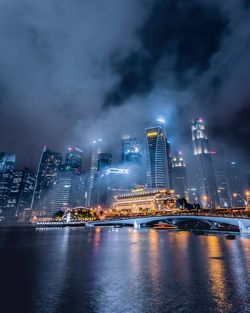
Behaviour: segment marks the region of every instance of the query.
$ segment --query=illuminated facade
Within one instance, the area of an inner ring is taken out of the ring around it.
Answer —
[[[87,207],[91,207],[95,205],[96,205],[97,193],[97,184],[98,178],[97,180],[98,170],[98,158],[99,154],[103,152],[104,149],[102,139],[93,140],[92,147],[91,166],[89,179],[89,183],[87,199]]]
[[[80,174],[81,171],[83,154],[82,150],[74,146],[70,146],[67,151],[65,161],[65,166],[68,171],[74,172],[78,174]]]
[[[122,138],[122,147],[121,159],[122,163],[129,163],[140,164],[142,157],[142,148],[141,141],[137,138],[133,138],[128,135],[124,135]]]
[[[33,209],[48,209],[50,206],[50,199],[51,191],[55,182],[57,178],[58,170],[60,166],[62,161],[62,157],[60,153],[55,152],[51,151],[44,147],[39,164],[36,178],[35,187],[31,207]]]
[[[172,156],[172,168],[173,182],[173,186],[175,193],[175,195],[181,198],[185,198],[188,199],[188,193],[187,189],[188,189],[187,183],[186,166],[184,160],[183,155],[181,151],[178,152],[178,153]]]
[[[216,183],[212,159],[210,152],[209,142],[206,134],[204,122],[203,122],[202,118],[197,118],[199,119],[194,120],[191,128],[192,132],[193,152],[197,162],[197,171],[198,185],[201,202],[203,207],[208,208],[215,208],[219,206],[219,200],[218,196]]]
[[[176,209],[176,200],[172,193],[171,193],[165,189],[144,189],[142,186],[141,188],[135,189],[131,192],[129,192],[117,195],[114,198],[113,208],[114,210],[122,213],[141,214],[160,211],[165,211],[172,210]]]
[[[161,126],[157,126],[155,127],[145,128],[146,140],[146,165],[147,169],[146,174],[146,182],[147,188],[169,188],[169,180],[167,159],[167,155],[166,138],[164,128]]]

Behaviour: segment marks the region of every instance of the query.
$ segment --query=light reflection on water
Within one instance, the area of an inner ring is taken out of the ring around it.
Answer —
[[[209,312],[227,313],[242,312],[250,312],[250,239],[238,238],[230,242],[222,235],[196,236],[188,232],[147,229],[135,230],[131,228],[113,229],[108,227],[102,228],[98,227],[93,229],[79,228],[45,229],[38,231],[30,229],[0,229],[0,256],[1,291],[0,295],[2,305],[9,309],[0,312],[72,313],[85,312],[111,313],[128,312],[192,312],[196,313]]]

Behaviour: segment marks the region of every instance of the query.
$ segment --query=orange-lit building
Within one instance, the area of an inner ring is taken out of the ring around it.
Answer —
[[[131,190],[132,192],[120,194],[114,197],[113,210],[118,212],[135,213],[145,214],[150,212],[165,211],[171,211],[176,209],[176,200],[173,193],[165,189],[145,189],[142,187]]]

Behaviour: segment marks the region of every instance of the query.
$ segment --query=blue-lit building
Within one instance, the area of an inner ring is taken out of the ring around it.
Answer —
[[[136,164],[140,165],[142,161],[142,145],[140,139],[131,137],[130,135],[125,135],[122,137],[121,150],[121,160],[123,164],[125,163]]]
[[[233,207],[245,207],[244,194],[243,180],[242,179],[238,163],[236,161],[232,161],[228,163],[227,170],[227,174],[229,190],[230,197],[231,203]]]
[[[169,188],[169,178],[167,158],[166,136],[165,134],[164,127],[160,126],[156,126],[154,127],[150,127],[145,129],[146,141],[146,184],[147,188]]]
[[[44,147],[40,160],[37,172],[34,192],[31,205],[32,209],[38,209],[42,210],[46,209],[50,209],[51,203],[51,194],[53,186],[56,181],[58,173],[58,170],[60,166],[62,161],[62,157],[60,153],[52,151]]]
[[[184,160],[183,155],[181,151],[178,151],[178,153],[175,153],[172,157],[172,170],[173,184],[173,188],[176,196],[180,197],[178,198],[183,198],[188,199],[188,186],[187,181],[186,166]]]
[[[215,177],[213,164],[212,159],[210,152],[210,148],[208,139],[205,128],[205,125],[202,118],[197,118],[199,119],[194,120],[191,128],[192,134],[193,152],[196,160],[197,168],[197,180],[200,198],[203,207],[208,208],[215,208],[219,206],[219,201],[216,182]]]

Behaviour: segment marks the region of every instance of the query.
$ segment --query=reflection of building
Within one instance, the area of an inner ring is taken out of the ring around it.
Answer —
[[[205,129],[205,126],[202,119],[198,117],[193,123],[191,128],[192,132],[193,151],[197,162],[198,180],[198,184],[201,201],[203,206],[209,208],[214,208],[218,206],[219,202],[216,183],[211,155],[210,152],[209,144]]]
[[[175,195],[176,195],[181,198],[188,198],[187,183],[186,167],[185,164],[181,150],[180,152],[179,150],[178,154],[173,155],[172,158],[172,167],[173,183],[173,187],[175,191]]]
[[[169,188],[169,180],[167,159],[166,138],[164,128],[161,126],[146,128],[145,132],[146,134],[146,159],[147,165],[146,163],[147,168],[146,175],[147,184],[147,188]]]
[[[243,185],[238,164],[234,161],[233,161],[229,163],[227,171],[228,178],[228,182],[230,194],[231,203],[233,207],[244,207],[245,205],[243,198],[244,196]]]
[[[51,190],[56,180],[57,176],[58,169],[61,163],[62,159],[61,154],[56,152],[53,152],[44,147],[43,153],[42,153],[38,168],[35,186],[35,189],[32,201],[32,206],[31,204],[32,209],[48,209],[50,202],[50,198],[49,200]]]
[[[117,195],[114,198],[113,208],[118,211],[129,213],[147,213],[151,211],[163,211],[176,209],[176,200],[172,193],[171,193],[165,189],[145,189],[141,188],[130,192],[128,192]]]

